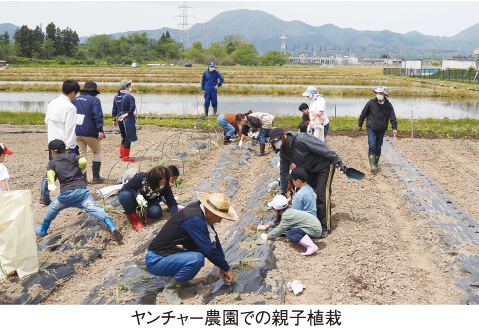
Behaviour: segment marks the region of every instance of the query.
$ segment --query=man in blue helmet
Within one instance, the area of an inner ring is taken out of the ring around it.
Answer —
[[[208,69],[203,73],[201,86],[203,94],[205,98],[205,104],[204,102],[205,112],[205,116],[208,116],[210,101],[214,111],[214,115],[218,115],[217,108],[217,89],[223,84],[224,80],[222,76],[219,72],[215,70],[215,62],[211,61],[208,64]]]

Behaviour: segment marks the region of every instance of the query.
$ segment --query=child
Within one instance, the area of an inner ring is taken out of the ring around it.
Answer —
[[[13,152],[7,149],[7,147],[2,143],[0,143],[0,192],[7,191],[9,191],[9,188],[8,181],[10,177],[7,169],[3,163],[5,158],[5,154],[9,155],[13,154]]]
[[[307,173],[305,169],[300,167],[296,167],[296,168],[292,170],[290,174],[287,178],[288,182],[291,179],[294,185],[297,189],[295,196],[292,202],[292,208],[295,209],[304,211],[309,213],[317,217],[317,209],[315,196],[314,191],[307,183]]]
[[[306,248],[306,252],[300,254],[303,256],[311,255],[316,252],[318,248],[311,239],[311,237],[320,237],[322,233],[322,229],[321,224],[316,217],[309,213],[290,208],[288,208],[288,202],[285,196],[278,195],[267,205],[273,208],[277,216],[276,220],[264,225],[259,225],[257,228],[258,231],[266,230],[274,227],[274,229],[267,234],[263,232],[260,236],[263,240],[274,239],[280,236],[284,233],[287,238]]]
[[[176,181],[177,181],[180,175],[180,173],[176,165],[171,165],[167,167],[170,174],[170,178],[169,183],[171,189],[176,185]],[[184,207],[185,206],[178,205],[178,210],[182,210]],[[165,204],[167,204],[166,200],[163,196],[162,198],[162,202]],[[174,199],[177,200],[177,198],[175,195]]]
[[[114,239],[119,242],[123,239],[122,235],[106,212],[97,205],[91,196],[84,182],[82,171],[86,170],[87,160],[79,155],[75,154],[65,154],[66,145],[62,140],[54,139],[49,144],[49,150],[53,159],[47,164],[47,170],[48,190],[53,192],[56,188],[55,181],[56,177],[60,182],[60,193],[55,200],[50,203],[47,212],[40,228],[36,227],[35,230],[39,236],[45,236],[51,223],[62,209],[76,207],[86,211],[105,223],[111,231]]]

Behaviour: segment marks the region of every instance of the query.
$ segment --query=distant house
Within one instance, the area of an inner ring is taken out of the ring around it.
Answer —
[[[473,60],[449,59],[443,59],[442,62],[442,70],[451,69],[467,69],[472,66],[472,67],[477,68],[477,61]]]

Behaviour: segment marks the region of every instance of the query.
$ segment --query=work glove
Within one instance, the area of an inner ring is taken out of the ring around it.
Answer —
[[[240,140],[238,146],[239,144],[239,148],[241,148],[243,143],[243,139]]]
[[[147,206],[147,202],[141,194],[138,194],[136,198],[138,205],[142,206],[140,207],[145,207]]]
[[[347,169],[346,165],[342,162],[338,162],[338,166],[339,168],[342,172],[346,172]]]
[[[397,130],[393,130],[393,135],[396,136],[397,136]]]
[[[274,190],[278,188],[280,184],[279,181],[277,181],[277,180],[273,182],[268,185],[268,192],[271,192],[269,191]]]
[[[56,186],[53,182],[52,184],[48,184],[48,190],[51,192],[55,191],[57,187]]]
[[[258,225],[257,230],[258,231],[265,231],[266,230],[266,226],[264,225]]]
[[[360,131],[362,130],[362,127],[360,126],[357,127],[359,132]]]
[[[263,234],[260,234],[261,239],[264,240],[268,240],[269,239],[267,234],[265,233],[261,233]]]

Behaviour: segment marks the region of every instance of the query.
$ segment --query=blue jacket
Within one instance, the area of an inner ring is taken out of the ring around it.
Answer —
[[[77,115],[84,115],[83,125],[77,125],[75,131],[77,136],[92,137],[97,138],[99,132],[103,132],[103,114],[100,100],[88,93],[84,93],[76,98],[72,101],[73,105],[77,108]]]
[[[129,94],[125,93],[121,93],[120,95],[116,95],[114,98],[113,104],[112,115],[113,117],[120,116],[127,113],[131,116],[133,115],[136,108],[135,99],[134,97]],[[121,124],[121,122],[118,123]]]
[[[213,88],[216,86],[221,87],[224,81],[224,79],[220,73],[216,70],[214,70],[211,74],[207,69],[203,74],[201,86],[202,90],[206,92],[211,91],[217,91]],[[219,79],[219,84],[218,82]]]

